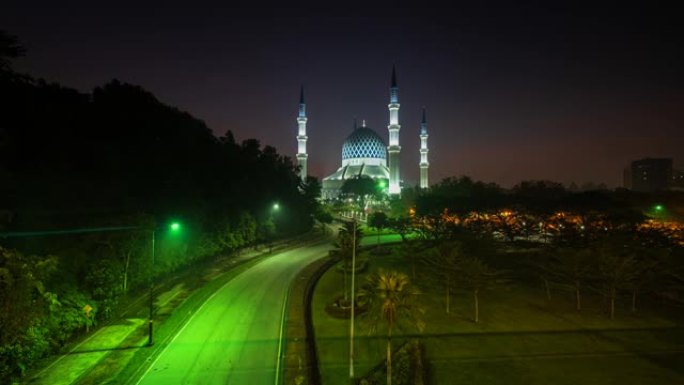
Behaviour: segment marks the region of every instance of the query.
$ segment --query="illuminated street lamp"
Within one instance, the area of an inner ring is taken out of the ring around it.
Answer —
[[[161,227],[152,228],[151,237],[151,266],[149,270],[149,303],[148,326],[148,346],[152,346],[154,342],[153,339],[153,321],[154,299],[154,280],[153,269],[155,264],[156,254],[156,233]],[[168,224],[168,228],[171,233],[176,234],[180,232],[182,227],[179,221],[173,221]]]
[[[382,180],[379,180],[377,185],[380,190],[384,192],[387,186],[385,180],[380,179]]]
[[[666,209],[664,205],[659,203],[655,203],[650,209],[648,213],[651,217],[657,220],[661,220],[665,217],[666,211]]]
[[[277,233],[276,229],[275,218],[275,214],[280,211],[280,206],[278,202],[275,202],[271,207],[268,226],[265,227],[264,234],[266,240],[268,244],[269,249],[269,253],[272,253],[273,247],[273,239]]]

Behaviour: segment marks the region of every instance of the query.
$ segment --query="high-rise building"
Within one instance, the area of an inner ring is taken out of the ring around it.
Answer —
[[[679,190],[684,190],[684,170],[673,170],[672,175],[672,179],[670,184],[670,188],[672,189]]]
[[[631,190],[641,192],[649,192],[667,190],[670,186],[672,182],[672,167],[673,163],[672,158],[645,158],[639,160],[633,161],[630,168],[631,180]]]

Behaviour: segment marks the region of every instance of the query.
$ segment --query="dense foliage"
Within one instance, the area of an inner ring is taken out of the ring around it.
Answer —
[[[150,273],[160,276],[192,263],[277,237],[295,234],[311,228],[317,208],[317,195],[321,191],[314,179],[301,186],[294,163],[269,146],[262,147],[256,138],[237,143],[230,131],[218,139],[201,120],[163,103],[143,88],[114,80],[88,94],[57,84],[50,84],[13,71],[10,60],[24,53],[16,39],[0,30],[0,175],[0,232],[35,232],[24,237],[0,236],[0,300],[3,306],[0,318],[0,378],[21,374],[35,359],[63,344],[69,337],[112,315],[122,294],[146,283]],[[35,230],[89,229],[113,226],[137,228],[124,231],[77,232],[55,236],[40,236]],[[182,221],[183,233],[171,238],[163,230],[170,219]],[[156,264],[150,266],[151,232],[157,228]]]

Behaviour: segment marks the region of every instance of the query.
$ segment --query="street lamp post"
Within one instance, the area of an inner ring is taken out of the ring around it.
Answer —
[[[272,206],[270,212],[270,223],[272,227],[267,228],[267,234],[266,234],[269,250],[269,254],[272,253],[273,247],[273,239],[276,233],[276,225],[274,220],[275,218],[275,213],[279,212],[280,206],[278,202],[275,202]]]
[[[1,232],[0,233],[0,238],[29,237],[42,236],[61,235],[121,231],[140,230],[144,228],[140,226],[121,226],[113,227],[109,227],[84,228],[59,230],[37,231]],[[151,230],[151,265],[149,271],[149,290],[148,339],[148,346],[153,345],[153,321],[154,299],[154,283],[153,268],[155,263],[156,251],[156,234],[157,226]],[[169,225],[169,229],[174,232],[180,231],[181,225],[179,222],[175,221]]]
[[[657,204],[653,206],[653,216],[657,219],[663,219],[664,210],[664,206],[661,204]]]
[[[354,375],[354,332],[355,310],[355,270],[356,248],[356,229],[357,223],[355,219],[353,221],[352,244],[352,263],[351,286],[351,306],[350,313],[351,311],[350,324],[350,350],[349,361],[350,365],[349,369],[350,383],[353,383]]]
[[[152,346],[154,343],[153,335],[154,329],[154,321],[153,317],[154,309],[154,291],[155,287],[154,274],[154,269],[156,257],[156,232],[160,228],[156,227],[151,230],[151,265],[149,271],[149,301],[148,324],[148,346]],[[169,230],[173,232],[178,232],[181,228],[181,224],[175,220],[168,225]]]
[[[149,303],[148,326],[148,346],[152,346],[154,342],[153,339],[153,319],[154,297],[154,274],[153,270],[155,263],[156,232],[156,228],[152,230],[151,245],[151,262],[149,278]]]

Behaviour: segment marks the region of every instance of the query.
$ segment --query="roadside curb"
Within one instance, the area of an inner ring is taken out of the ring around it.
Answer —
[[[297,275],[291,287],[290,298],[290,304],[287,310],[286,338],[287,342],[285,347],[283,368],[284,374],[282,384],[291,385],[320,385],[320,378],[314,332],[311,314],[311,301],[316,284],[322,275],[339,260],[335,258],[326,257],[317,260],[303,268]]]
[[[287,341],[283,357],[283,379],[280,383],[286,385],[320,385],[321,381],[312,312],[312,301],[315,288],[320,278],[341,259],[328,256],[311,263],[302,269],[297,275],[290,289],[289,305],[287,310],[286,341]],[[359,247],[360,250],[372,248],[376,245],[367,245]],[[387,242],[386,244],[398,244],[402,242]]]

